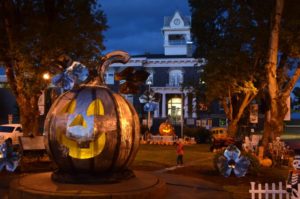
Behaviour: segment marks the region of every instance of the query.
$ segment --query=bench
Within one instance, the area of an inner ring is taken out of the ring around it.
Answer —
[[[18,138],[20,139],[19,140],[21,153],[24,156],[34,156],[39,158],[40,157],[44,156],[46,153],[46,148],[44,142],[44,137],[42,136],[30,136],[26,137],[22,136]]]

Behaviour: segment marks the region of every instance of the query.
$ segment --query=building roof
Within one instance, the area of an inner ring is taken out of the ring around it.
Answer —
[[[184,26],[191,26],[191,17],[189,16],[185,16],[183,15],[178,11],[177,10],[173,16],[165,16],[164,19],[164,27],[169,27],[170,25],[171,20],[173,19],[177,11],[178,15],[179,14],[183,21],[184,22]]]
[[[149,58],[159,58],[157,59],[166,58],[192,58],[192,57],[185,55],[172,55],[156,54],[144,54],[142,55],[133,55],[130,57],[135,58],[142,58],[140,57]]]

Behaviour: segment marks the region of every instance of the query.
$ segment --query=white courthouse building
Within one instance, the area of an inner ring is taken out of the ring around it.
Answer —
[[[114,81],[114,73],[120,71],[126,67],[133,67],[138,70],[143,69],[149,72],[150,75],[147,81],[150,85],[146,86],[145,90],[150,88],[157,93],[160,93],[161,99],[156,110],[151,114],[151,118],[153,118],[153,123],[157,127],[160,123],[168,118],[175,124],[180,125],[183,118],[184,120],[184,124],[196,125],[199,115],[197,115],[197,109],[199,109],[196,98],[192,92],[192,89],[182,89],[182,83],[187,82],[199,81],[200,73],[205,60],[201,58],[192,58],[192,47],[193,43],[191,40],[191,17],[187,16],[183,16],[180,12],[176,11],[173,16],[164,17],[164,24],[162,28],[162,34],[164,38],[164,43],[162,43],[164,50],[164,54],[148,54],[136,56],[133,56],[127,64],[113,64],[111,66],[106,74],[106,83],[110,86],[114,87],[118,83]],[[147,119],[147,113],[143,111],[144,104],[140,104],[139,99],[140,95],[126,95],[127,99],[133,103],[141,118]]]

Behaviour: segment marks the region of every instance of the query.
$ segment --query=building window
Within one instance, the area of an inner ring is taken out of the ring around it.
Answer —
[[[180,86],[180,85],[183,81],[183,74],[181,70],[172,70],[171,72],[170,70],[169,77],[169,86]]]
[[[185,35],[183,34],[170,34],[169,37],[169,45],[185,45],[186,43]]]
[[[124,95],[125,99],[131,103],[132,105],[133,103],[133,95],[129,94],[128,95]]]
[[[174,124],[175,123],[180,122],[181,118],[182,110],[182,99],[178,97],[175,97],[168,100],[168,116]]]
[[[114,84],[114,71],[112,70],[108,70],[105,74],[105,83],[108,84]]]

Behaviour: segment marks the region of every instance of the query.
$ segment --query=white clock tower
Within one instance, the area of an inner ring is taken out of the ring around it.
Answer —
[[[184,55],[191,56],[192,52],[192,46],[190,29],[191,27],[191,17],[189,16],[184,16],[180,14],[177,10],[173,16],[169,16],[164,18],[164,26],[162,30],[164,37],[164,54],[167,55]]]

